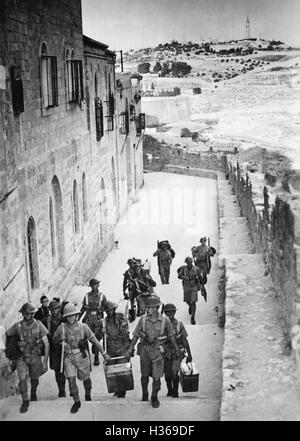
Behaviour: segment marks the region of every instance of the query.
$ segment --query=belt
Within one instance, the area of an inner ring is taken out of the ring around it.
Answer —
[[[76,354],[82,351],[79,350],[81,349],[69,349],[67,352],[67,353],[72,354]]]
[[[89,314],[92,315],[97,315],[97,311],[90,311]]]

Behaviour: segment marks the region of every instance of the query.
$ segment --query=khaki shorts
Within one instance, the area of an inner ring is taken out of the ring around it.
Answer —
[[[84,359],[80,351],[79,353],[73,354],[67,354],[65,357],[64,361],[64,365],[65,373],[67,378],[74,377],[76,377],[76,373],[78,379],[84,381],[90,378],[90,359],[88,355]]]
[[[163,377],[164,373],[164,361],[163,356],[160,352],[159,349],[154,346],[146,345],[140,345],[140,359],[141,375],[145,377],[151,376],[154,378],[158,378]]]
[[[22,357],[17,360],[16,368],[20,380],[26,379],[29,375],[29,378],[34,379],[38,379],[43,373],[43,368],[42,359],[40,355],[32,355],[29,362],[25,361]]]

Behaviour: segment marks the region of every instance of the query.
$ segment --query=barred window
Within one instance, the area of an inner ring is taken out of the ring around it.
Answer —
[[[121,113],[120,113],[119,117],[119,121],[120,133],[123,134],[129,134],[129,116],[128,111],[126,111]]]
[[[96,97],[95,100],[95,115],[96,135],[96,140],[99,141],[100,141],[104,134],[104,130],[103,111],[103,107],[99,97]]]
[[[67,77],[68,83],[67,87],[68,95],[68,102],[74,102],[79,103],[84,98],[83,81],[83,69],[81,60],[72,60],[66,60],[67,66]]]
[[[54,56],[43,55],[42,53],[41,58],[41,73],[42,89],[42,93],[43,107],[48,108],[58,106],[58,96],[57,73],[57,58]]]
[[[137,136],[141,136],[142,130],[146,129],[145,128],[145,115],[144,113],[140,113],[136,119],[136,134]]]
[[[107,127],[107,131],[113,131],[114,129],[114,115],[115,111],[114,96],[112,93],[109,93],[108,99],[105,101],[106,105],[106,113]]]

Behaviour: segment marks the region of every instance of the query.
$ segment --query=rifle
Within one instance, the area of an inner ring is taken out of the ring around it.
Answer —
[[[160,261],[160,253],[158,253],[157,258],[158,271],[159,275],[161,274]],[[159,251],[159,240],[157,240],[157,248]]]
[[[196,276],[198,283],[200,287],[201,294],[204,298],[205,302],[207,302],[207,293],[205,288],[203,284],[201,284],[199,277],[197,273],[197,270],[196,272]]]

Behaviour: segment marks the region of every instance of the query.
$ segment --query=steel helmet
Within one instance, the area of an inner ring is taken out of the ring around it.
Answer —
[[[207,240],[206,236],[205,236],[201,238],[200,237],[200,242],[206,242]]]
[[[36,310],[34,306],[31,304],[27,302],[28,303],[23,304],[23,305],[19,311],[20,313],[25,314],[34,314]]]
[[[92,285],[100,284],[100,281],[96,279],[91,279],[89,283],[89,286],[94,286]]]
[[[164,307],[164,311],[176,311],[177,309],[175,305],[171,303],[167,303]]]
[[[116,303],[109,301],[107,301],[104,306],[105,313],[106,312],[107,312],[113,309],[117,308],[118,305]]]
[[[81,311],[78,308],[78,307],[73,304],[68,303],[65,307],[63,316],[64,318],[70,316],[80,314]]]
[[[50,311],[55,310],[53,309],[61,308],[61,304],[60,302],[56,300],[52,300],[51,302],[50,300],[49,307]]]
[[[159,297],[155,296],[151,296],[146,298],[146,307],[156,307],[160,306],[161,302]]]

